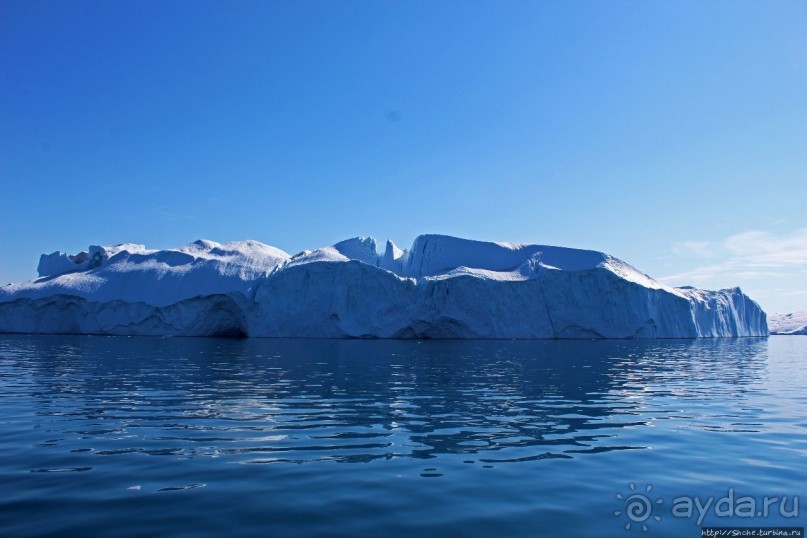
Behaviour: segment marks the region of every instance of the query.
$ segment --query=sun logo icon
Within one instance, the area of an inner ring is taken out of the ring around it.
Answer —
[[[651,500],[649,495],[653,488],[652,485],[647,485],[644,492],[638,492],[635,484],[630,482],[629,486],[630,492],[625,495],[621,493],[616,493],[616,498],[623,502],[624,510],[618,510],[614,511],[614,516],[619,517],[624,513],[628,520],[624,527],[626,530],[630,530],[633,524],[640,525],[644,532],[648,531],[648,523],[651,518],[657,522],[661,522],[661,516],[653,514],[654,507],[663,503],[662,499]]]

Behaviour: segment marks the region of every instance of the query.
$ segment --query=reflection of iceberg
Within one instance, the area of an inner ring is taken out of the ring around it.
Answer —
[[[634,338],[768,335],[765,313],[737,288],[717,291],[667,287],[620,260],[600,252],[539,245],[482,242],[435,235],[418,236],[410,250],[401,250],[389,241],[381,255],[373,238],[353,238],[332,246],[291,256],[280,250],[254,241],[221,244],[201,240],[177,250],[150,251],[139,245],[95,246],[73,257],[58,253],[41,256],[38,280],[0,287],[0,332],[67,333],[145,335],[442,338]]]
[[[129,453],[176,457],[220,457],[241,463],[334,461],[347,463],[402,458],[432,459],[443,454],[458,454],[484,464],[584,457],[588,454],[646,448],[654,438],[649,427],[666,423],[669,431],[703,426],[713,431],[760,431],[759,409],[747,402],[766,375],[767,340],[706,339],[683,341],[465,341],[443,342],[263,339],[237,341],[202,339],[119,339],[62,337],[27,339],[5,337],[27,351],[18,362],[28,365],[37,419],[47,421],[50,431],[61,431],[63,446],[74,448],[71,435],[79,431],[92,450],[72,454],[63,464],[78,467],[95,465],[93,457],[126,457]],[[697,422],[681,410],[689,404],[698,408]]]

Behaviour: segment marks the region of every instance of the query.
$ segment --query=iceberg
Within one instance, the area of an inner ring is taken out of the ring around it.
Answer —
[[[489,338],[514,339],[673,338],[768,336],[767,317],[761,308],[738,288],[711,291],[666,286],[619,259],[601,252],[554,246],[476,241],[441,235],[421,235],[405,251],[388,240],[381,254],[373,237],[354,237],[327,247],[291,254],[256,241],[218,243],[202,239],[179,249],[149,250],[142,245],[93,246],[75,256],[59,252],[41,255],[37,279],[0,287],[0,332],[118,335],[350,338]]]
[[[770,318],[770,333],[780,335],[807,335],[807,311],[801,311],[797,312],[780,314],[773,314]]]

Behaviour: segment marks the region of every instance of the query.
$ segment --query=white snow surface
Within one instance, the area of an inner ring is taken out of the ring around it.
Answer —
[[[119,300],[144,303],[155,306],[166,306],[196,296],[236,292],[247,293],[256,281],[281,263],[289,259],[289,255],[281,250],[256,241],[240,241],[223,244],[200,239],[179,249],[147,250],[143,245],[123,244],[110,247],[91,246],[88,250],[71,257],[59,252],[41,256],[38,271],[41,278],[20,284],[13,284],[0,288],[0,301],[23,297],[34,299],[60,294],[69,295],[100,302]],[[97,260],[95,268],[90,263],[94,256]]]
[[[792,335],[807,335],[807,311],[798,311],[798,312],[778,314],[774,314],[770,316],[769,324],[771,334]]]
[[[619,259],[601,252],[543,245],[484,242],[439,235],[421,235],[407,251],[387,240],[382,254],[372,237],[358,237],[294,256],[254,240],[222,244],[202,239],[179,249],[149,250],[142,245],[94,246],[72,257],[60,252],[41,256],[37,279],[0,288],[0,332],[153,335],[313,337],[450,338],[679,338],[768,335],[766,314],[737,288],[715,291],[667,287]]]

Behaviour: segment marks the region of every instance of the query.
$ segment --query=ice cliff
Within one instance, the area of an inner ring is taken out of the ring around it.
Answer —
[[[405,251],[388,240],[382,254],[373,238],[354,238],[323,248],[291,255],[253,240],[223,244],[200,240],[177,250],[147,250],[143,245],[123,244],[112,247],[91,246],[87,251],[71,256],[59,252],[41,256],[37,279],[0,288],[0,332],[136,335],[429,338],[677,338],[768,335],[766,314],[738,288],[715,291],[667,287],[617,258],[600,252],[540,245],[483,242],[438,235],[422,235]]]

